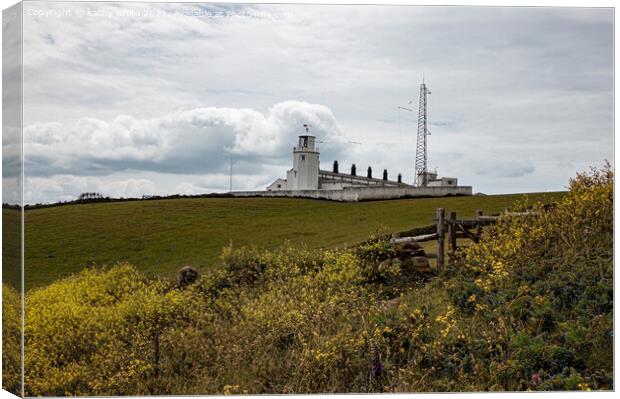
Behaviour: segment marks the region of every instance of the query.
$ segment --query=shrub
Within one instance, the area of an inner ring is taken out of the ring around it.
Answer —
[[[157,385],[160,374],[160,353],[161,341],[167,330],[186,318],[186,301],[181,291],[170,289],[170,284],[155,280],[147,281],[131,266],[122,264],[108,270],[86,270],[75,276],[29,293],[26,298],[25,329],[25,365],[26,373],[25,386],[27,395],[51,395],[55,396],[74,395],[119,395],[152,393],[159,390]]]
[[[467,249],[450,284],[451,300],[464,312],[474,312],[473,317],[491,322],[502,322],[506,328],[499,331],[493,340],[506,342],[504,355],[498,359],[503,368],[497,384],[505,389],[523,388],[550,389],[576,389],[580,387],[611,389],[612,358],[602,354],[611,342],[611,327],[603,321],[611,319],[613,304],[613,231],[613,174],[608,163],[605,168],[578,175],[571,181],[569,194],[552,207],[537,204],[529,207],[538,216],[505,218],[486,232],[481,243]],[[533,374],[549,382],[532,385],[529,380]],[[597,351],[592,346],[588,336],[597,336]],[[521,371],[519,379],[514,373],[516,364]]]
[[[2,389],[6,390],[18,396],[22,394],[21,377],[21,296],[13,287],[3,283],[2,288]]]

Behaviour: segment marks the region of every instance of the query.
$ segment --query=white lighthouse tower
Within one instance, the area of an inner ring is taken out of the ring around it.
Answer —
[[[300,135],[298,143],[293,149],[293,168],[287,172],[287,188],[290,190],[317,190],[319,187],[319,149],[315,146],[316,140],[315,136],[309,134],[309,125],[305,124],[304,127],[306,131],[304,135]]]

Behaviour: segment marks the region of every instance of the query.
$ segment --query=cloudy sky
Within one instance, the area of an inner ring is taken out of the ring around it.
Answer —
[[[328,169],[336,158],[344,171],[354,161],[360,169],[388,170],[393,177],[400,171],[406,181],[413,181],[416,113],[399,110],[397,106],[417,107],[422,76],[432,93],[429,97],[429,165],[442,175],[458,177],[460,184],[473,186],[474,192],[499,193],[563,190],[574,173],[613,158],[613,15],[611,9],[370,6],[236,5],[104,3],[28,3],[24,7],[24,146],[26,165],[25,201],[31,203],[72,199],[85,190],[126,197],[147,194],[192,194],[228,191],[230,158],[234,161],[234,190],[262,189],[291,168],[291,149],[306,122],[320,141],[322,167]]]

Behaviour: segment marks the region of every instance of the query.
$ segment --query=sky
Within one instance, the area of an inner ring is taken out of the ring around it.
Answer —
[[[354,162],[358,169],[388,170],[391,178],[401,172],[406,183],[413,181],[419,87],[423,78],[431,92],[428,98],[429,139],[428,167],[486,194],[564,190],[575,173],[613,160],[613,14],[612,9],[383,6],[233,5],[143,3],[58,3],[26,2],[24,8],[24,104],[25,203],[44,203],[75,199],[81,192],[92,191],[116,197],[138,197],[143,195],[194,194],[228,191],[232,158],[233,190],[262,190],[292,166],[292,148],[307,122],[320,144],[322,169],[329,169],[336,158],[344,171]]]

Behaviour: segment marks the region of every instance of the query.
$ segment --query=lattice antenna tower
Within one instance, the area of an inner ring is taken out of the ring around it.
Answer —
[[[426,86],[423,78],[423,81],[420,88],[419,110],[417,132],[416,152],[415,161],[415,184],[419,187],[426,187],[428,182],[427,159],[427,137],[430,133],[427,126],[427,95],[431,93]]]

